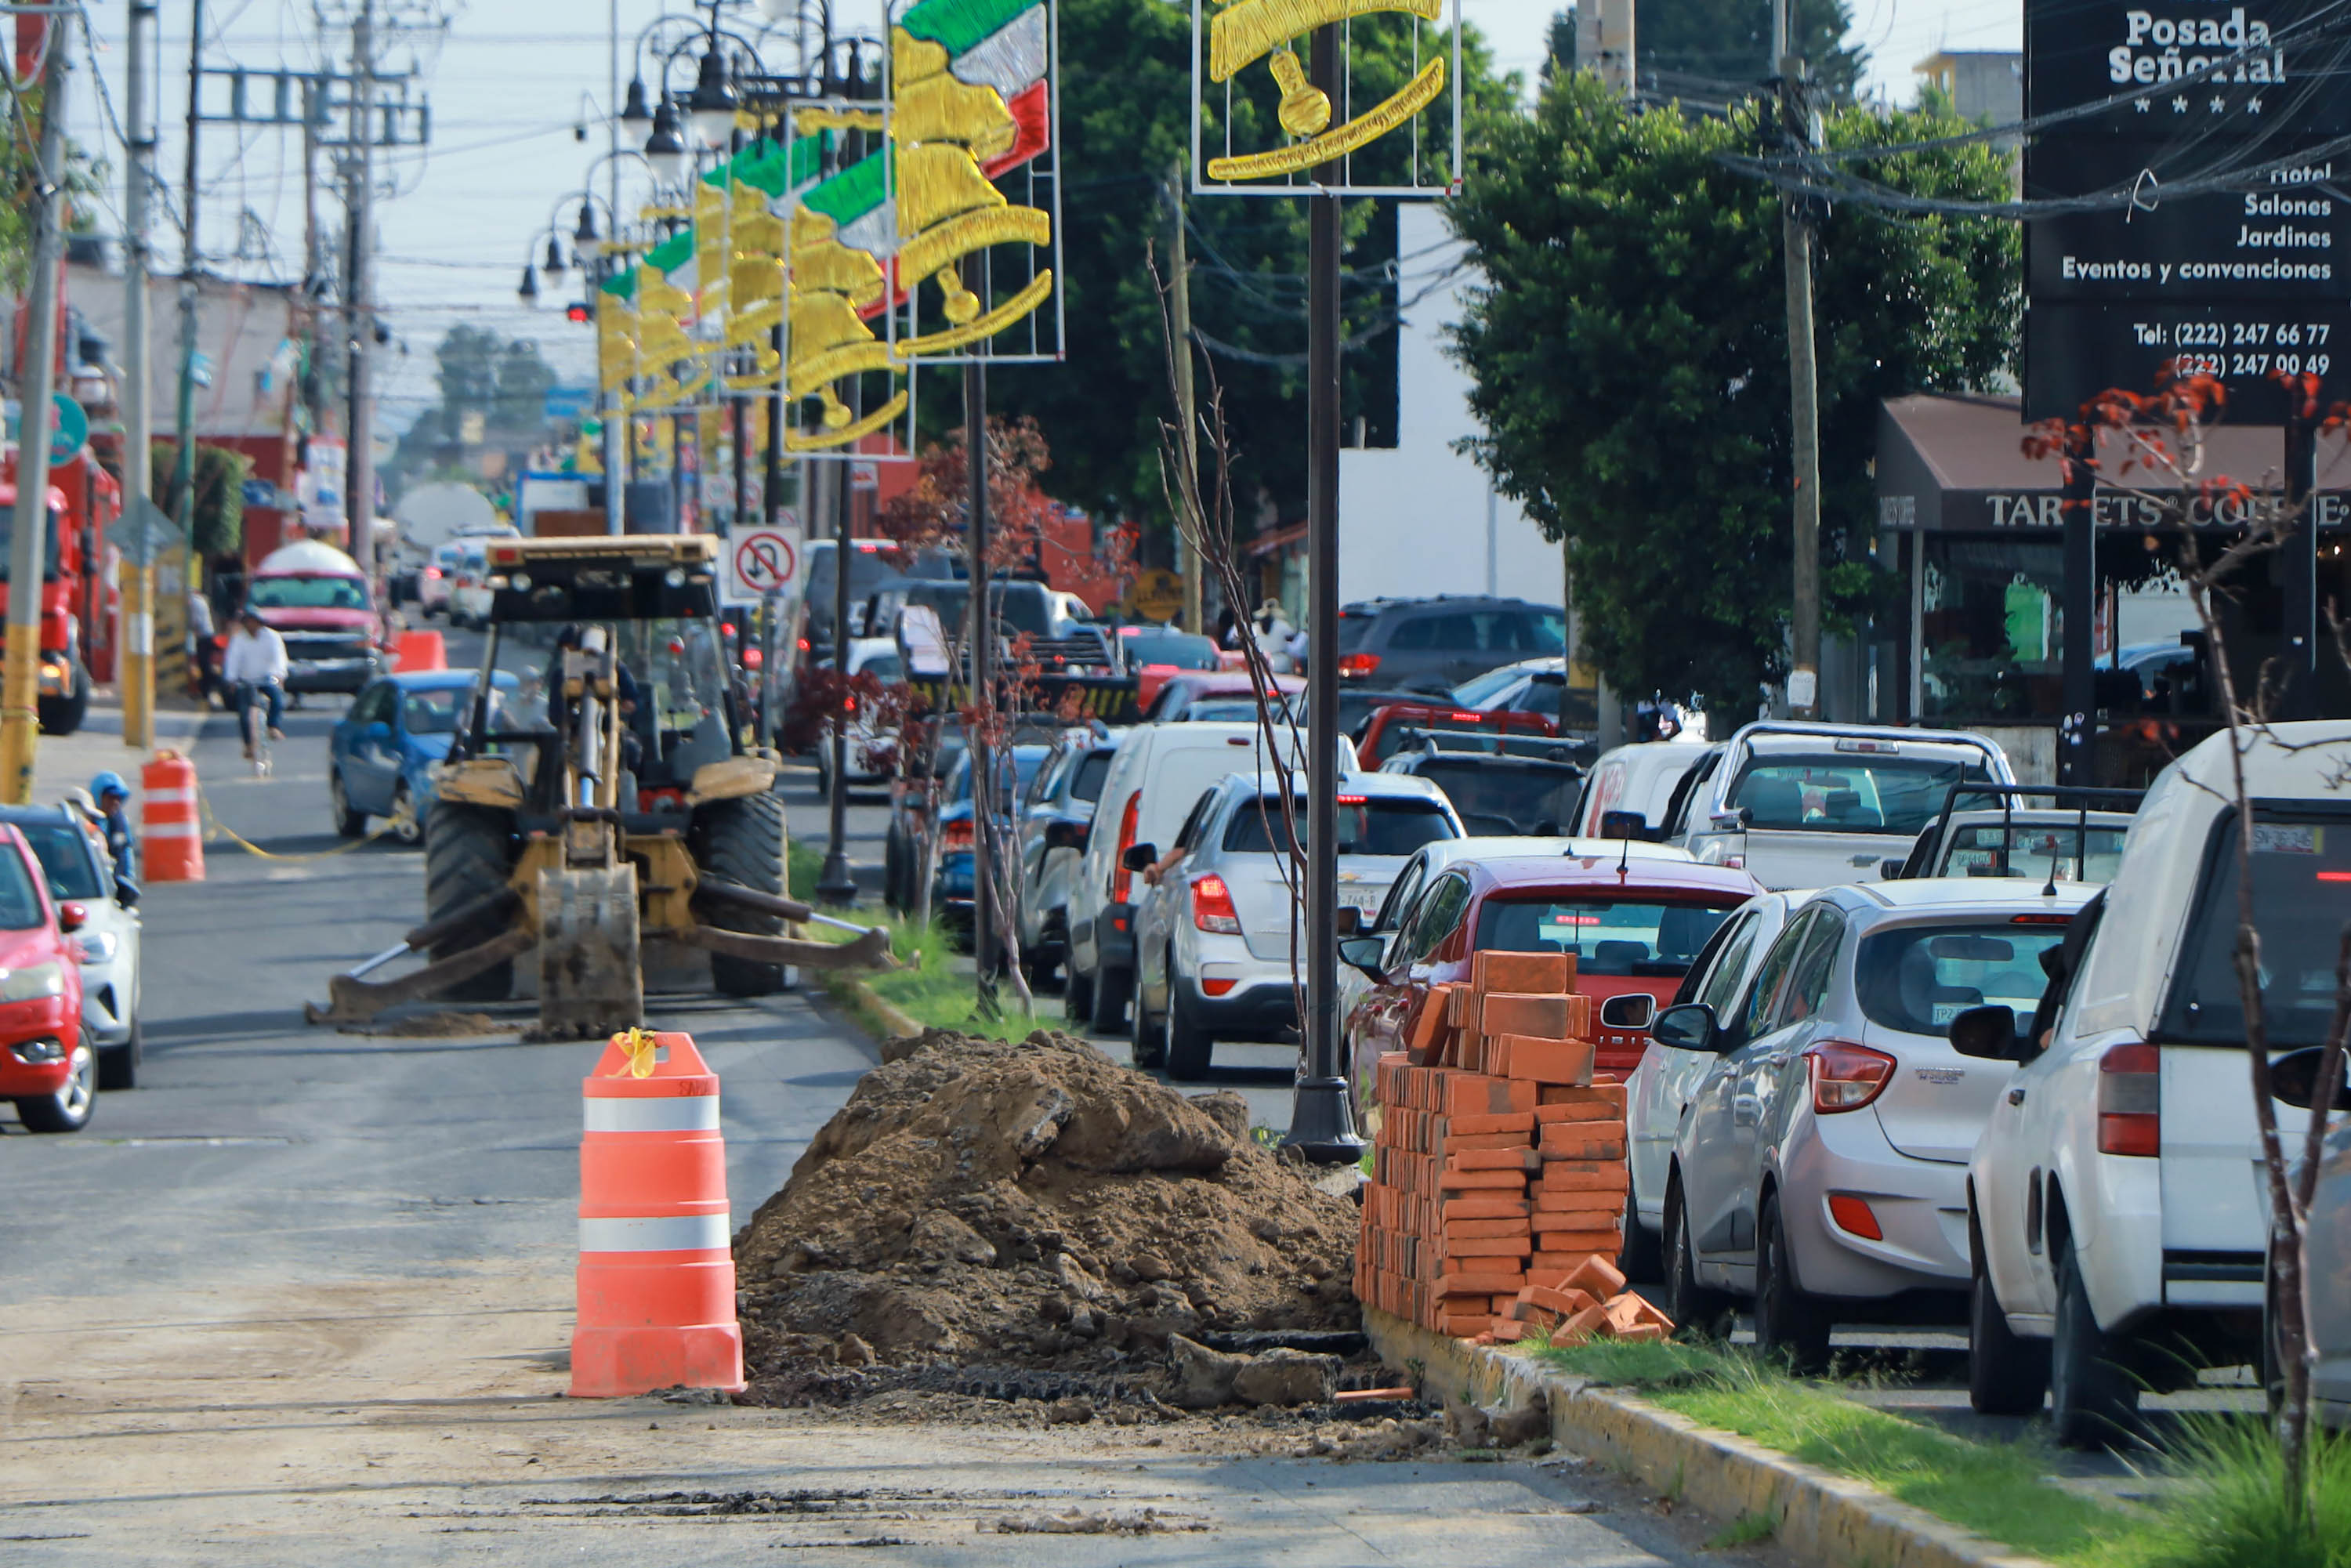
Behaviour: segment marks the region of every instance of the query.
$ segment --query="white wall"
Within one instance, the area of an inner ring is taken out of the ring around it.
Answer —
[[[195,389],[194,425],[199,436],[269,435],[282,433],[288,399],[295,394],[298,361],[287,343],[293,326],[289,290],[283,287],[203,279],[198,289],[198,349],[214,361],[213,385]],[[149,277],[151,423],[155,436],[168,439],[174,427],[180,355],[179,282],[175,277]],[[68,298],[109,342],[117,363],[123,362],[126,292],[123,278],[77,263],[68,268]]]
[[[1461,315],[1460,290],[1473,279],[1467,273],[1406,308],[1399,350],[1399,444],[1395,450],[1347,449],[1341,452],[1340,590],[1342,600],[1489,591],[1556,604],[1563,591],[1562,555],[1507,497],[1493,497],[1489,549],[1488,479],[1470,458],[1449,450],[1451,441],[1479,431],[1468,406],[1468,378],[1443,351],[1443,334]],[[1406,203],[1399,214],[1399,246],[1406,301],[1458,261],[1462,248],[1449,235],[1433,204]]]

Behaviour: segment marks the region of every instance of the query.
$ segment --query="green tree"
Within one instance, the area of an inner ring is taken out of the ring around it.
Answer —
[[[1497,486],[1571,550],[1576,605],[1592,655],[1618,691],[1698,692],[1721,712],[1741,712],[1782,670],[1792,570],[1790,410],[1779,193],[1717,159],[1761,145],[1751,109],[1722,120],[1632,111],[1585,72],[1549,85],[1532,115],[1499,130],[1448,214],[1485,278],[1455,339],[1485,434],[1470,446]],[[2016,337],[2020,246],[2013,224],[1972,216],[1913,216],[1847,202],[1824,216],[1815,245],[1815,309],[1821,412],[1823,586],[1833,617],[1865,610],[1881,580],[1869,551],[1876,526],[1870,469],[1881,398],[1982,384],[2007,363]],[[2007,198],[2007,164],[1995,151],[1972,147],[1900,154],[1870,165],[1880,179],[1917,193],[1980,202]],[[1891,144],[1965,130],[1947,116],[1849,111],[1828,120],[1830,145]]]
[[[253,460],[240,452],[199,442],[195,447],[192,526],[196,550],[204,556],[232,555],[241,550],[244,486],[251,472]],[[172,483],[177,458],[176,442],[157,439],[151,444],[150,491],[175,519],[179,517],[179,500]]]
[[[1164,329],[1145,256],[1155,252],[1165,273],[1172,223],[1165,185],[1174,161],[1189,155],[1189,10],[1123,0],[1064,0],[1060,32],[1064,188],[1061,284],[1068,334],[1065,363],[991,371],[991,412],[1033,417],[1051,439],[1057,458],[1046,486],[1059,498],[1094,512],[1167,525],[1158,461],[1158,423],[1170,413]],[[1301,199],[1188,198],[1192,238],[1194,326],[1207,338],[1272,362],[1219,353],[1209,357],[1235,435],[1237,490],[1284,521],[1303,515],[1306,206]],[[1346,333],[1359,341],[1394,316],[1394,286],[1377,276],[1379,237],[1393,226],[1374,223],[1372,202],[1353,202],[1347,215]],[[1413,71],[1409,28],[1392,15],[1353,20],[1355,110],[1399,88]],[[1262,64],[1233,82],[1235,144],[1266,146],[1277,94]],[[1465,29],[1464,68],[1474,114],[1488,120],[1504,113],[1519,90],[1515,78],[1497,78],[1482,39]],[[1400,177],[1410,140],[1400,133],[1357,156],[1358,179]],[[1421,141],[1423,158],[1448,150],[1442,108],[1429,110]],[[1375,396],[1360,374],[1350,377],[1345,394],[1349,423]],[[1448,46],[1424,30],[1421,57]],[[1347,356],[1359,373],[1372,356]],[[1221,148],[1220,131],[1204,140]]]

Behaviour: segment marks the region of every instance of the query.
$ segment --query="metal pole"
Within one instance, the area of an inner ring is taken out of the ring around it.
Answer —
[[[836,713],[829,718],[833,729],[829,740],[831,766],[828,848],[816,892],[821,901],[844,906],[854,901],[857,888],[845,852],[847,737]],[[850,664],[850,580],[853,553],[851,534],[851,473],[847,459],[818,465],[829,479],[836,518],[836,539],[832,645],[833,669],[845,681]],[[851,399],[853,411],[862,402],[860,391],[852,382]]]
[[[1338,502],[1341,410],[1341,201],[1336,195],[1310,196],[1308,398],[1309,758],[1307,932],[1307,1016],[1302,1020],[1302,1055],[1285,1144],[1318,1162],[1346,1163],[1358,1159],[1364,1144],[1355,1128],[1348,1083],[1341,1062],[1337,1012],[1336,823],[1338,711]],[[1313,83],[1336,101],[1341,96],[1338,27],[1325,25],[1312,36],[1311,73]],[[1335,177],[1339,166],[1326,163],[1320,172]]]
[[[630,262],[621,247],[622,225],[620,204],[620,114],[622,100],[620,0],[611,0],[609,8],[609,67],[610,96],[607,101],[608,155],[607,165],[609,234],[603,256],[608,258],[590,277],[600,279]],[[607,533],[620,536],[627,531],[626,501],[630,460],[625,401],[626,387],[606,390],[602,393]],[[601,370],[601,290],[600,282],[596,297]]]
[[[353,26],[353,120],[358,145],[350,222],[350,401],[346,495],[350,552],[371,583],[378,576],[372,528],[375,483],[372,455],[373,399],[371,376],[374,329],[372,287],[375,116],[373,0],[361,0]]]
[[[1821,609],[1819,570],[1820,483],[1817,422],[1818,394],[1814,334],[1810,225],[1797,197],[1783,191],[1782,206],[1791,384],[1793,495],[1792,667],[1788,703],[1797,716],[1816,717],[1820,710],[1818,683]],[[1783,126],[1799,143],[1810,144],[1809,111],[1803,89],[1805,64],[1793,49],[1789,0],[1773,0],[1774,54],[1780,70]]]
[[[155,0],[132,0],[126,47],[126,108],[130,153],[125,180],[125,345],[122,459],[125,510],[135,514],[152,500],[151,328],[149,315],[148,198],[156,139],[150,124],[149,54],[159,26]],[[128,748],[146,749],[154,745],[153,567],[124,562],[121,572],[123,742]]]
[[[2094,506],[2096,475],[2089,461],[2095,455],[2091,436],[2084,434],[2070,441],[2061,509],[2063,534],[2062,718],[2059,737],[2060,783],[2087,787],[2095,784],[2095,648],[2093,631],[2096,600]]]
[[[183,244],[180,297],[180,359],[175,403],[175,450],[172,475],[166,498],[187,550],[188,588],[200,590],[202,563],[193,544],[194,371],[198,337],[198,246],[199,151],[204,0],[192,0],[190,52],[183,194]]]
[[[2292,531],[2284,545],[2281,569],[2286,683],[2281,707],[2288,720],[2317,718],[2317,653],[2318,643],[2315,412],[2296,405],[2289,410],[2283,434],[2283,476]]]
[[[986,368],[977,357],[964,367],[965,426],[967,476],[967,545],[969,554],[973,634],[971,642],[971,699],[982,717],[967,741],[973,771],[974,943],[979,998],[984,1006],[993,996],[996,970],[994,908],[995,862],[992,841],[996,814],[994,758],[986,726],[996,716],[996,682],[991,586]],[[968,286],[979,282],[976,274],[967,272]]]
[[[1196,423],[1190,318],[1185,170],[1180,157],[1172,162],[1168,184],[1173,217],[1172,259],[1173,270],[1172,321],[1176,359],[1176,395],[1180,421],[1179,453],[1187,477],[1197,478]],[[1197,544],[1179,538],[1179,565],[1183,584],[1182,629],[1190,634],[1201,634],[1204,624],[1204,561]]]
[[[59,287],[62,258],[69,20],[49,17],[42,81],[42,119],[37,185],[38,201],[28,314],[30,318],[21,394],[23,407],[10,555],[4,697],[0,697],[0,794],[9,805],[30,804],[36,759],[44,553],[58,341]]]

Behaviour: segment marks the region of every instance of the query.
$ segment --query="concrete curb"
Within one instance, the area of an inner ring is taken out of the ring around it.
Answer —
[[[868,1009],[892,1031],[891,1038],[921,1036],[925,1027],[876,994],[862,981],[851,975],[842,975],[840,981],[841,988],[849,992],[860,1005]]]
[[[1540,1364],[1525,1355],[1470,1343],[1365,1306],[1362,1314],[1372,1343],[1390,1367],[1421,1364],[1424,1393],[1451,1398],[1465,1395],[1480,1406],[1523,1406],[1540,1389],[1548,1399],[1555,1443],[1634,1476],[1660,1493],[1727,1522],[1760,1515],[1777,1520],[1774,1542],[1802,1561],[1827,1568],[2050,1568],[2043,1560],[2019,1553],[1883,1494],[1872,1486],[1804,1464],[1738,1436],[1708,1428],[1631,1396]]]

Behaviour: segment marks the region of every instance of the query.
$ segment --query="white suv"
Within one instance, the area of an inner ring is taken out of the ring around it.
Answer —
[[[2238,824],[2228,736],[2207,739],[2166,770],[2146,795],[2111,885],[2079,914],[2053,961],[2051,988],[2030,1021],[1992,1007],[1954,1019],[1952,1043],[1967,1054],[2022,1061],[1971,1158],[1968,1192],[1971,1257],[1971,1398],[1986,1413],[2036,1411],[2048,1390],[2059,1440],[2078,1447],[2111,1441],[2133,1427],[2138,1389],[2184,1385],[2199,1358],[2224,1364],[2250,1360],[2256,1347],[2269,1221],[2233,956],[2236,924]],[[2338,782],[2351,764],[2351,726],[2334,722],[2279,725],[2245,743],[2245,792],[2257,804],[2252,862],[2270,1044],[2276,1051],[2319,1044],[2332,1012],[2339,934],[2351,913],[2351,804]],[[2299,1129],[2305,1113],[2279,1105],[2280,1125]]]

